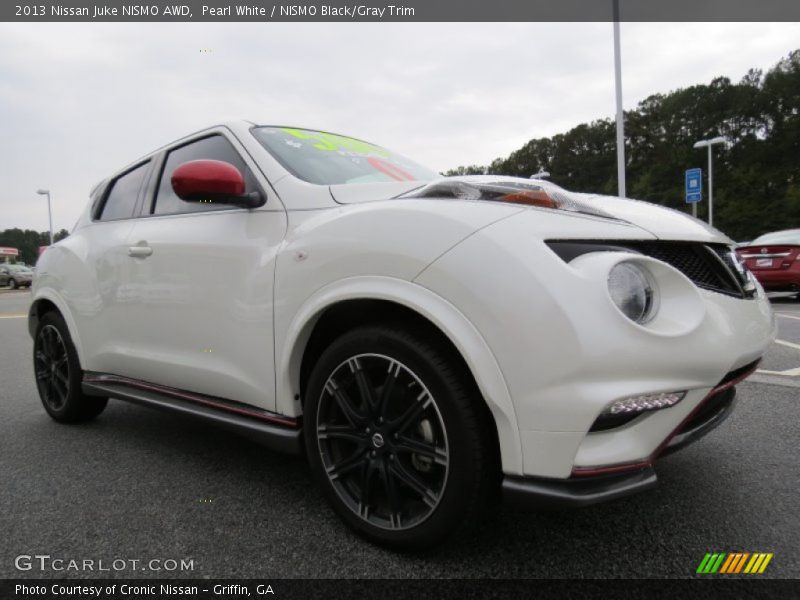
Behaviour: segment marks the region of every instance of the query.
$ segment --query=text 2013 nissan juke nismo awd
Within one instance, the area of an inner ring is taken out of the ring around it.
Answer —
[[[534,504],[586,505],[652,487],[654,460],[704,434],[730,414],[736,383],[752,372],[774,335],[774,320],[763,290],[738,260],[727,236],[684,214],[647,203],[568,192],[548,182],[497,176],[444,178],[396,154],[360,140],[317,131],[235,122],[190,135],[127,166],[94,188],[91,203],[70,236],[47,250],[38,264],[29,321],[38,389],[47,412],[57,421],[77,422],[98,416],[110,396],[203,418],[251,435],[277,450],[307,453],[312,470],[330,504],[350,526],[372,541],[406,549],[438,542],[472,514],[499,488],[507,499]]]

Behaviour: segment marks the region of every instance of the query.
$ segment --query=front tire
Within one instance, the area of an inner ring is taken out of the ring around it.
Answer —
[[[9,279],[8,284],[11,289],[16,289],[18,288],[18,284],[15,279],[11,278],[13,279]]]
[[[34,340],[34,372],[41,401],[46,411],[54,420],[64,423],[76,423],[91,420],[100,414],[107,405],[107,398],[84,395],[81,389],[82,372],[76,351],[63,318],[58,313],[48,312],[39,321]]]
[[[491,493],[497,469],[485,406],[468,372],[445,348],[395,326],[375,326],[358,328],[336,339],[321,355],[308,380],[305,410],[305,439],[311,469],[332,507],[351,528],[370,541],[397,549],[418,550],[442,542],[460,523],[471,522]]]

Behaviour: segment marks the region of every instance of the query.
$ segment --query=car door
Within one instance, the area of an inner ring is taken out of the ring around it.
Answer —
[[[127,303],[125,281],[130,265],[127,250],[128,236],[133,227],[135,213],[152,172],[153,161],[148,159],[115,176],[98,190],[91,211],[91,222],[75,231],[59,248],[63,272],[68,272],[69,276],[61,277],[56,287],[62,290],[62,295],[76,324],[83,350],[83,368],[89,371],[118,373],[125,369],[129,332],[126,322],[126,309]],[[55,269],[51,274],[40,270],[40,276],[44,278],[60,276]]]
[[[125,375],[145,381],[250,404],[274,411],[275,393],[273,326],[273,286],[276,252],[286,232],[286,213],[276,196],[236,140],[220,130],[166,150],[161,160],[159,176],[153,179],[151,204],[144,206],[144,214],[137,220],[128,238],[130,271],[127,279],[129,351]],[[175,169],[190,160],[215,159],[234,165],[244,176],[248,193],[255,190],[265,194],[267,204],[255,210],[180,200],[171,187],[171,176]]]

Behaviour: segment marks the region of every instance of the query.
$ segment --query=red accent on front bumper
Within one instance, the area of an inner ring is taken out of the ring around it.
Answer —
[[[678,434],[692,418],[711,398],[743,381],[755,371],[760,361],[756,361],[751,368],[737,377],[713,388],[681,422],[662,442],[650,456],[645,459],[632,463],[627,463],[597,467],[575,467],[572,472],[572,477],[581,477],[623,472],[651,466],[656,459],[660,456],[674,436]]]

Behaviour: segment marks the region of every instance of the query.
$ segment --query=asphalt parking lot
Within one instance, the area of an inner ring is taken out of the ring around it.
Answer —
[[[768,352],[760,373],[739,387],[739,405],[729,420],[698,443],[657,463],[658,489],[605,505],[572,511],[520,512],[503,506],[455,542],[421,556],[395,554],[365,543],[345,529],[315,490],[303,460],[273,453],[251,442],[202,424],[114,400],[94,423],[67,427],[51,421],[40,406],[31,369],[31,344],[24,317],[30,297],[28,290],[0,292],[0,577],[86,577],[94,573],[32,568],[21,573],[14,566],[18,555],[46,555],[67,560],[193,560],[192,571],[128,569],[94,574],[103,577],[467,577],[524,578],[547,577],[691,577],[706,552],[774,552],[766,576],[800,578],[800,521],[797,510],[800,487],[800,302],[785,297],[773,300],[780,327],[779,340]]]

